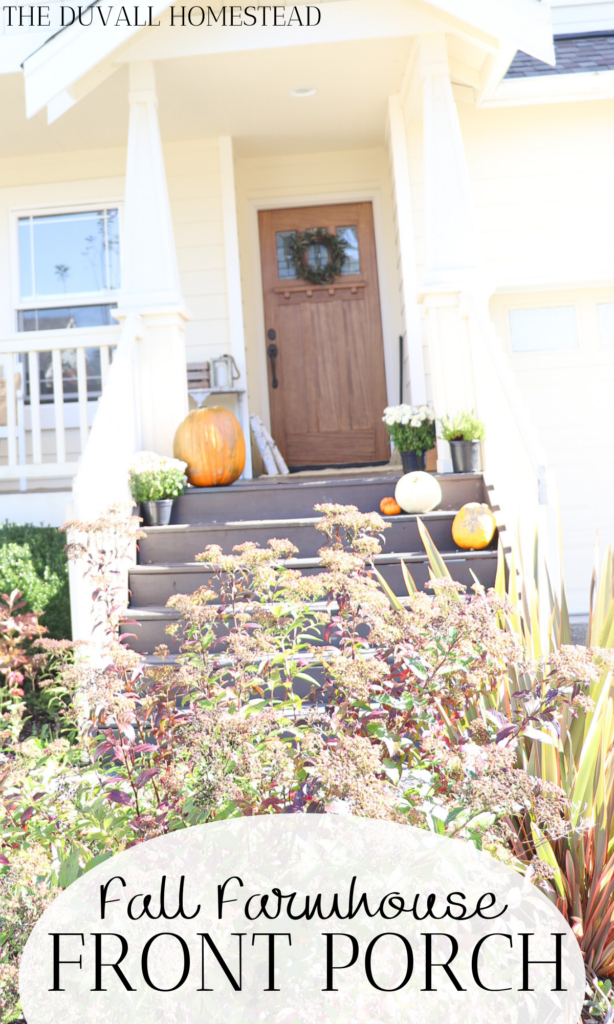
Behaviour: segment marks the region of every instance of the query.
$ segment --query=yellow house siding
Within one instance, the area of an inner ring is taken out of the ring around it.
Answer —
[[[603,281],[614,276],[614,248],[611,243],[614,230],[614,135],[612,131],[614,100],[601,102],[480,110],[461,104],[459,113],[472,183],[476,212],[487,270],[495,286],[526,282],[553,284]]]

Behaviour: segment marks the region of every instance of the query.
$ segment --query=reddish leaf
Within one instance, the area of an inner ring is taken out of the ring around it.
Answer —
[[[29,819],[34,815],[35,811],[34,807],[28,807],[22,814],[20,819],[20,823],[22,827],[26,824]]]
[[[127,794],[121,791],[116,789],[111,791],[108,795],[108,799],[119,804],[126,806],[131,804],[131,797]]]
[[[9,865],[9,860],[4,855],[0,853],[0,865]]]
[[[133,753],[140,753],[157,751],[158,749],[157,745],[150,744],[144,743],[146,744],[139,744],[133,747]]]
[[[95,749],[93,754],[94,760],[98,760],[103,754],[110,752],[113,748],[112,744],[108,742],[103,742]]]
[[[150,768],[142,771],[139,775],[135,782],[135,787],[138,789],[142,788],[144,785],[157,775],[159,774],[159,769],[155,768]]]

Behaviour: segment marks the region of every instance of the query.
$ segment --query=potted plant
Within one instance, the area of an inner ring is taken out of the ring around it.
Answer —
[[[185,474],[187,463],[178,460],[160,456],[152,452],[143,451],[136,454],[131,462],[129,470],[129,485],[134,502],[140,503],[144,523],[148,526],[169,525],[174,499],[183,493],[187,480]]]
[[[435,414],[426,406],[414,406],[402,404],[397,406],[387,407],[384,411],[383,420],[396,449],[401,455],[404,473],[425,469],[425,453],[432,449],[436,444],[435,423]]]
[[[441,434],[443,439],[449,442],[451,451],[453,471],[457,473],[479,472],[479,443],[485,439],[485,425],[471,412],[459,412],[452,418],[446,416],[441,419]]]

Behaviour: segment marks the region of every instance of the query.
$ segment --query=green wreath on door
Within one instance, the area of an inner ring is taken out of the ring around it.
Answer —
[[[331,283],[335,278],[341,274],[348,257],[346,251],[348,244],[346,240],[321,229],[311,229],[303,232],[298,232],[290,240],[290,257],[298,277],[314,285],[323,285]],[[315,244],[324,246],[328,249],[329,260],[321,267],[312,267],[308,261],[308,249]]]

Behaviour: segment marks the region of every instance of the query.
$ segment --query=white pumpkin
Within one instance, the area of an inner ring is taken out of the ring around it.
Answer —
[[[404,475],[397,483],[395,493],[395,500],[407,514],[422,514],[430,511],[440,504],[442,497],[442,491],[439,483],[433,475],[420,471],[415,471]]]

